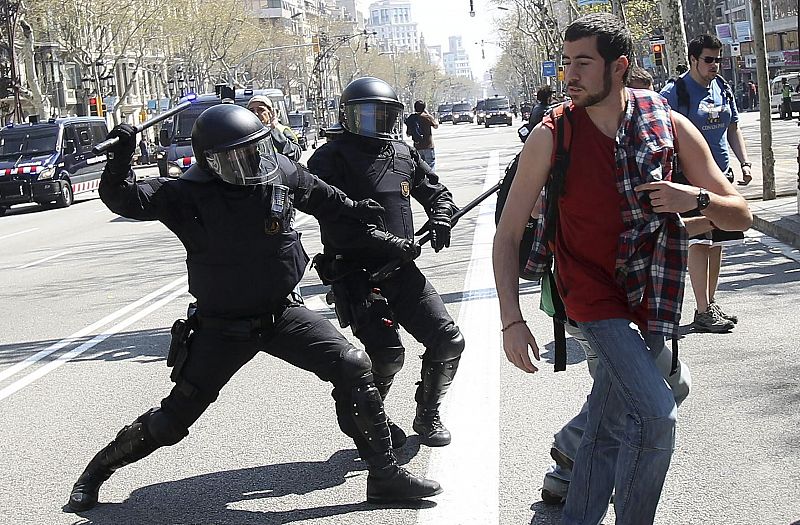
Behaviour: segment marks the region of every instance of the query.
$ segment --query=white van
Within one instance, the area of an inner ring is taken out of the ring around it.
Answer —
[[[791,106],[794,113],[800,111],[800,91],[798,91],[800,83],[800,72],[795,72],[776,76],[771,83],[771,92],[770,103],[772,112],[779,112],[782,101],[782,81],[785,77],[792,90]]]

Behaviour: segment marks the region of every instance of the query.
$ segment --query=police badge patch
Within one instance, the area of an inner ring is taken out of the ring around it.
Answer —
[[[410,193],[410,186],[409,182],[405,181],[404,181],[400,183],[400,185],[401,193],[403,197],[409,197]]]

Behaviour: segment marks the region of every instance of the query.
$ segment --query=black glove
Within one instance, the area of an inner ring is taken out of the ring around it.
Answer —
[[[450,216],[443,213],[436,213],[429,218],[429,227],[431,247],[438,253],[442,249],[450,246],[451,232],[452,225],[451,224]]]
[[[119,124],[112,129],[107,138],[117,137],[119,140],[107,150],[107,163],[110,173],[121,178],[127,177],[131,168],[132,158],[136,148],[136,131],[130,124]]]
[[[420,245],[411,240],[405,239],[386,232],[376,230],[372,232],[373,237],[377,239],[381,242],[380,248],[385,255],[393,259],[397,259],[404,263],[412,261],[420,255],[421,251]]]
[[[365,199],[359,201],[353,202],[351,209],[351,215],[355,218],[370,223],[377,223],[376,219],[380,219],[386,210],[380,204],[372,199]]]

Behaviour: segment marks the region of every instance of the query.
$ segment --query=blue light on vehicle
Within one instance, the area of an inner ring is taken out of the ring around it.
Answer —
[[[191,92],[182,97],[183,101],[188,101],[192,102],[197,99],[198,95],[195,93]]]

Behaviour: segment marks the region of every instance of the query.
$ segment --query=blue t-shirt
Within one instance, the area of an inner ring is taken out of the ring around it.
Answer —
[[[729,154],[727,136],[727,129],[731,123],[738,123],[739,118],[735,100],[724,95],[724,88],[718,79],[713,80],[708,88],[697,83],[688,72],[682,75],[689,97],[688,114],[686,107],[679,107],[676,83],[670,83],[662,89],[661,93],[666,99],[673,110],[685,115],[701,132],[709,146],[715,161],[722,172],[726,173],[729,167]]]

